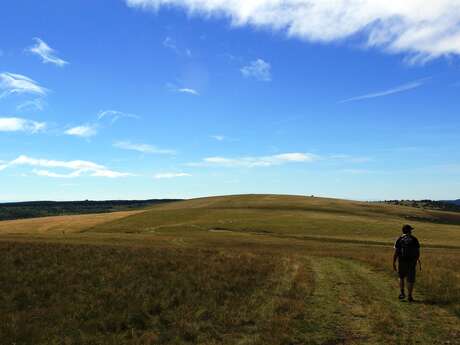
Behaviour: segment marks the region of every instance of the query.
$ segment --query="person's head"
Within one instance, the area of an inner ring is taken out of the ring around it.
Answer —
[[[414,228],[411,226],[407,224],[402,227],[402,232],[405,234],[411,234],[411,233]]]

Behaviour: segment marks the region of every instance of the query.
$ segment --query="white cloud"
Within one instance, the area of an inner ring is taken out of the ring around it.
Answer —
[[[164,39],[163,44],[163,46],[172,50],[176,52],[177,53],[178,51],[176,43],[174,39],[168,36]]]
[[[166,149],[161,149],[152,145],[146,144],[138,144],[132,143],[128,141],[120,141],[115,143],[114,142],[113,146],[121,149],[128,150],[136,151],[138,152],[152,154],[167,154],[172,155],[176,153],[174,150]]]
[[[48,177],[57,178],[73,178],[78,177],[82,175],[82,171],[80,170],[65,174],[52,172],[48,170],[34,169],[31,172],[38,176]]]
[[[19,104],[16,108],[18,111],[35,110],[41,111],[43,110],[45,106],[45,102],[41,98],[37,98],[37,99],[26,101],[23,103]]]
[[[192,53],[190,49],[186,48],[187,49],[179,48],[177,43],[175,39],[169,36],[168,36],[162,41],[163,46],[171,50],[175,53],[180,56],[185,56],[189,58],[191,58],[192,57]]]
[[[223,141],[227,138],[225,136],[221,135],[213,135],[210,137],[218,141]]]
[[[258,59],[254,61],[253,61],[248,65],[241,68],[241,72],[244,77],[251,77],[261,81],[271,81],[271,65],[263,60],[262,59]]]
[[[25,155],[21,155],[15,159],[0,166],[0,170],[3,170],[9,167],[18,166],[28,166],[45,168],[49,168],[71,170],[69,173],[60,173],[47,170],[33,169],[32,172],[38,176],[42,176],[60,178],[73,178],[85,175],[97,177],[106,177],[111,178],[133,176],[133,174],[114,171],[109,169],[102,165],[89,161],[79,160],[65,161],[40,159],[29,157]]]
[[[166,88],[173,92],[189,94],[191,95],[198,96],[200,95],[198,91],[192,88],[186,87],[180,87],[173,83],[167,83],[166,86]]]
[[[197,92],[195,89],[189,88],[180,88],[176,90],[181,93],[185,93],[197,96],[199,96],[198,90]]]
[[[426,79],[422,79],[401,85],[385,90],[367,94],[346,99],[339,102],[344,103],[348,102],[364,100],[374,98],[387,96],[415,89],[424,85]]]
[[[114,110],[103,110],[105,111],[100,111],[97,116],[98,121],[100,121],[104,119],[109,119],[112,124],[116,122],[118,120],[122,118],[130,118],[137,119],[141,118],[138,115],[126,113],[120,111]]]
[[[64,133],[68,135],[81,137],[88,138],[97,134],[97,130],[94,126],[90,125],[83,125],[79,126],[73,127],[65,131]]]
[[[268,167],[290,163],[311,162],[320,158],[312,153],[283,153],[285,154],[280,154],[268,156],[252,157],[246,157],[230,158],[217,156],[204,158],[203,161],[196,163],[189,163],[190,166],[209,166],[232,167],[246,167],[250,168],[255,167]]]
[[[36,133],[42,131],[46,128],[46,123],[42,122],[38,122],[31,120],[21,118],[13,117],[0,117],[0,132],[14,132],[19,131],[31,133]]]
[[[417,0],[394,1],[388,0],[261,0],[256,1],[240,0],[125,0],[129,6],[158,10],[162,7],[175,7],[184,9],[193,14],[202,15],[206,18],[212,16],[223,16],[229,18],[234,26],[248,25],[286,32],[287,35],[310,41],[330,42],[342,40],[352,37],[364,37],[365,45],[380,47],[384,50],[393,53],[410,53],[413,62],[421,62],[444,55],[460,55],[460,4],[458,0],[439,0],[435,1]]]
[[[191,176],[190,174],[186,173],[176,173],[173,172],[169,173],[159,173],[154,175],[154,178],[157,179],[170,179],[180,177],[187,177]]]
[[[60,58],[55,55],[55,50],[51,48],[48,44],[39,38],[34,38],[35,42],[35,45],[26,50],[41,57],[44,64],[45,63],[51,63],[56,65],[60,67],[62,67],[67,64],[69,63]]]
[[[0,94],[0,98],[1,98],[9,94],[33,94],[43,96],[47,94],[48,90],[40,85],[35,81],[30,78],[23,75],[6,72],[0,74],[0,89],[4,92]]]
[[[98,129],[106,127],[113,124],[117,121],[122,118],[134,118],[138,120],[139,116],[114,110],[106,110],[104,111],[100,111],[97,115],[97,120],[92,123],[77,126],[67,129],[64,133],[68,135],[76,136],[80,137],[87,138],[94,136],[98,133]],[[104,123],[106,119],[110,123]]]
[[[111,170],[107,169],[100,169],[93,171],[90,175],[90,176],[97,177],[118,178],[121,177],[134,176],[134,174],[121,172]]]

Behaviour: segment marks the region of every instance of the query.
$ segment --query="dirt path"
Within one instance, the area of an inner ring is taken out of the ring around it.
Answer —
[[[311,299],[313,319],[319,328],[313,343],[322,344],[430,344],[460,344],[460,320],[443,308],[423,303],[424,297],[418,291],[415,296],[420,302],[416,303],[400,302],[397,298],[398,293],[397,280],[383,273],[352,260],[333,258],[319,258],[315,257],[310,260],[315,273],[315,291]]]

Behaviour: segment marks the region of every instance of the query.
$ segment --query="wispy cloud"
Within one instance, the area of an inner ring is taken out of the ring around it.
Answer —
[[[41,57],[44,64],[45,63],[51,63],[60,67],[62,67],[68,63],[68,62],[60,58],[55,55],[56,51],[49,46],[46,42],[39,38],[34,38],[36,44],[26,50]]]
[[[227,138],[225,136],[221,135],[213,135],[210,137],[218,141],[223,141]]]
[[[46,126],[46,123],[21,118],[13,117],[0,117],[0,132],[19,132],[36,133],[45,130]]]
[[[191,174],[180,172],[179,173],[175,172],[167,172],[165,173],[159,173],[154,175],[154,178],[157,179],[169,179],[181,177],[188,177],[192,176]]]
[[[37,95],[44,96],[48,93],[48,90],[40,85],[32,79],[23,75],[8,72],[0,73],[0,90],[4,91],[0,94],[0,98],[10,94],[33,94]]]
[[[67,129],[64,133],[71,136],[75,136],[79,137],[88,138],[96,135],[97,134],[97,130],[95,126],[93,125],[80,125],[82,126],[78,126]]]
[[[253,78],[257,80],[266,82],[271,81],[271,65],[265,61],[261,59],[254,60],[250,64],[243,67],[240,70],[243,76],[247,78]]]
[[[381,91],[371,93],[342,100],[338,103],[343,103],[363,100],[387,96],[407,91],[415,89],[420,87],[424,85],[427,79],[422,79],[415,81],[397,86],[396,87]]]
[[[25,155],[21,155],[15,159],[0,166],[0,171],[14,166],[27,166],[43,168],[63,169],[69,171],[68,173],[64,173],[46,170],[34,169],[32,171],[35,175],[42,176],[60,178],[73,178],[82,176],[105,177],[111,178],[133,176],[133,174],[111,170],[102,165],[90,161],[78,160],[66,161],[42,159],[33,158]]]
[[[253,156],[232,158],[216,156],[204,158],[201,162],[189,163],[188,166],[215,166],[232,168],[233,167],[245,167],[249,168],[258,167],[267,167],[293,163],[312,162],[319,159],[319,157],[310,153],[284,153],[275,155],[267,156],[251,157]]]
[[[177,43],[175,39],[170,36],[166,36],[162,43],[164,45],[163,46],[171,50],[178,55],[183,56],[185,56],[189,58],[192,57],[192,53],[190,49],[186,48],[179,48]]]
[[[120,119],[123,118],[128,118],[139,119],[140,117],[136,115],[114,110],[105,110],[98,113],[95,121],[91,123],[84,124],[72,127],[64,131],[64,134],[69,135],[85,138],[88,138],[94,136],[98,133],[99,129],[112,125]]]
[[[410,57],[409,62],[422,63],[441,56],[460,55],[460,14],[458,0],[428,1],[415,0],[393,1],[338,0],[334,1],[314,0],[260,0],[256,1],[240,0],[225,1],[221,0],[125,0],[129,6],[157,10],[163,7],[175,7],[206,18],[223,17],[230,19],[233,26],[248,26],[285,32],[287,36],[314,42],[340,42],[345,45],[349,37],[362,37],[366,47],[378,47],[389,53],[407,53]]]
[[[179,86],[173,83],[168,83],[170,82],[166,83],[165,87],[172,92],[179,93],[183,93],[195,96],[199,96],[200,94],[196,89],[188,87]]]
[[[176,42],[172,37],[168,36],[163,40],[163,46],[174,51],[174,52],[179,53]]]
[[[100,111],[97,116],[98,121],[100,121],[104,119],[109,119],[112,124],[122,118],[128,118],[137,119],[141,118],[137,115],[123,112],[115,110],[103,110],[105,111]]]
[[[43,99],[41,98],[37,98],[37,99],[26,101],[20,104],[16,107],[16,110],[21,111],[34,110],[41,111],[44,109],[45,105],[45,103]]]
[[[128,141],[120,141],[113,144],[114,147],[122,149],[127,150],[135,151],[148,154],[159,154],[172,155],[176,154],[176,151],[168,149],[162,149],[152,145],[146,144],[140,144],[132,143]]]
[[[195,96],[199,96],[199,92],[194,89],[190,88],[180,88],[176,90],[178,91],[176,92],[190,94]]]

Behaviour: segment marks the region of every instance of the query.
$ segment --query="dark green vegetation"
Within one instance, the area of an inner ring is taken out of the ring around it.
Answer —
[[[4,235],[0,237],[0,339],[1,345],[95,344],[265,344],[460,344],[460,226],[456,225],[458,214],[398,206],[362,203],[328,199],[265,195],[252,195],[198,199],[165,205],[157,205],[144,212],[90,227],[83,222],[80,232],[65,234]],[[413,224],[422,243],[423,271],[419,273],[415,305],[399,301],[396,277],[391,270],[392,243],[407,217],[418,217]],[[445,220],[442,225],[426,220],[429,215]]]
[[[455,212],[460,212],[460,200],[444,201],[439,201],[431,200],[425,199],[427,200],[387,200],[383,202],[392,205],[397,205],[413,207],[428,209],[448,211]]]
[[[179,200],[165,199],[153,199],[151,200],[121,200],[99,201],[70,201],[66,202],[44,201],[26,202],[0,203],[0,221],[4,220],[8,220],[29,218],[50,216],[98,213],[140,209],[163,203],[173,202]]]

